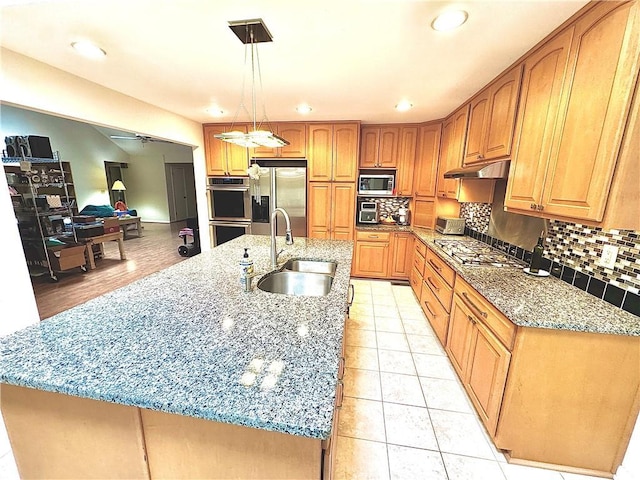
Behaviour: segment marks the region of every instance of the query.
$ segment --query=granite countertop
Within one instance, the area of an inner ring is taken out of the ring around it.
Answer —
[[[605,302],[552,276],[539,278],[528,275],[516,267],[493,267],[465,266],[455,261],[432,240],[439,238],[452,238],[430,230],[414,228],[413,233],[437,254],[465,280],[517,326],[633,336],[640,336],[640,318]]]
[[[269,236],[245,235],[180,263],[1,339],[0,382],[194,417],[321,439],[330,436],[347,304],[353,242],[296,238],[293,246],[284,245],[284,238],[278,237],[278,247],[284,248],[280,261],[295,257],[331,259],[339,263],[330,293],[325,297],[291,296],[258,291],[254,278],[252,292],[245,293],[241,287],[239,262],[245,246],[254,260],[257,278],[270,271]]]

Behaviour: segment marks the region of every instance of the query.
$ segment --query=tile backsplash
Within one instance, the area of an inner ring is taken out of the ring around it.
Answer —
[[[640,232],[625,230],[608,230],[555,220],[550,220],[545,245],[543,268],[558,278],[580,289],[640,317]],[[462,203],[459,216],[466,218],[466,234],[502,250],[528,263],[531,257],[531,252],[494,237],[487,235],[491,209],[491,204]],[[619,247],[618,255],[613,269],[603,267],[599,263],[603,247],[607,244]]]
[[[399,208],[408,206],[410,199],[409,197],[391,197],[387,198],[379,197],[369,197],[360,199],[363,201],[370,202],[374,202],[378,204],[379,212],[381,218],[392,214],[396,214]]]

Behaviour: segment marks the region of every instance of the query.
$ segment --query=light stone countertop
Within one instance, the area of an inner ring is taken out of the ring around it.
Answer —
[[[283,237],[278,237],[278,248],[285,248],[280,260],[296,257],[336,260],[338,265],[330,293],[326,297],[293,296],[263,292],[256,288],[258,278],[270,271],[268,236],[245,235],[107,294],[1,339],[0,382],[194,417],[321,439],[330,436],[348,297],[353,242],[296,238],[293,246],[285,246]],[[239,264],[244,247],[248,247],[256,270],[252,293],[245,293],[240,285]]]
[[[464,266],[453,259],[433,241],[438,238],[456,238],[443,235],[431,230],[413,228],[414,234],[449,265],[465,280],[517,326],[632,336],[640,336],[640,318],[593,296],[553,276],[539,278],[528,275],[516,267],[494,267]]]

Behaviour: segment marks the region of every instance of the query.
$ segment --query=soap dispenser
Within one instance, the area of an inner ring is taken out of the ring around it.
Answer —
[[[248,248],[244,248],[244,253],[242,258],[240,262],[241,272],[240,278],[240,282],[244,287],[245,292],[251,291],[251,280],[253,276],[254,271],[254,267],[253,260],[249,257]]]

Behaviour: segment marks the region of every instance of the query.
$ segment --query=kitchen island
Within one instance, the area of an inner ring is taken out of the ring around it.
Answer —
[[[263,292],[255,287],[257,278],[269,272],[269,237],[246,235],[98,298],[0,340],[3,356],[0,368],[2,411],[20,474],[24,477],[62,477],[157,478],[167,477],[284,478],[320,478],[329,452],[339,380],[353,242],[296,238],[294,245],[285,246],[282,237],[277,241],[285,248],[280,261],[295,257],[333,260],[338,263],[330,293],[322,297],[292,296]],[[242,250],[247,247],[255,263],[256,278],[251,292],[244,292],[239,279]]]

